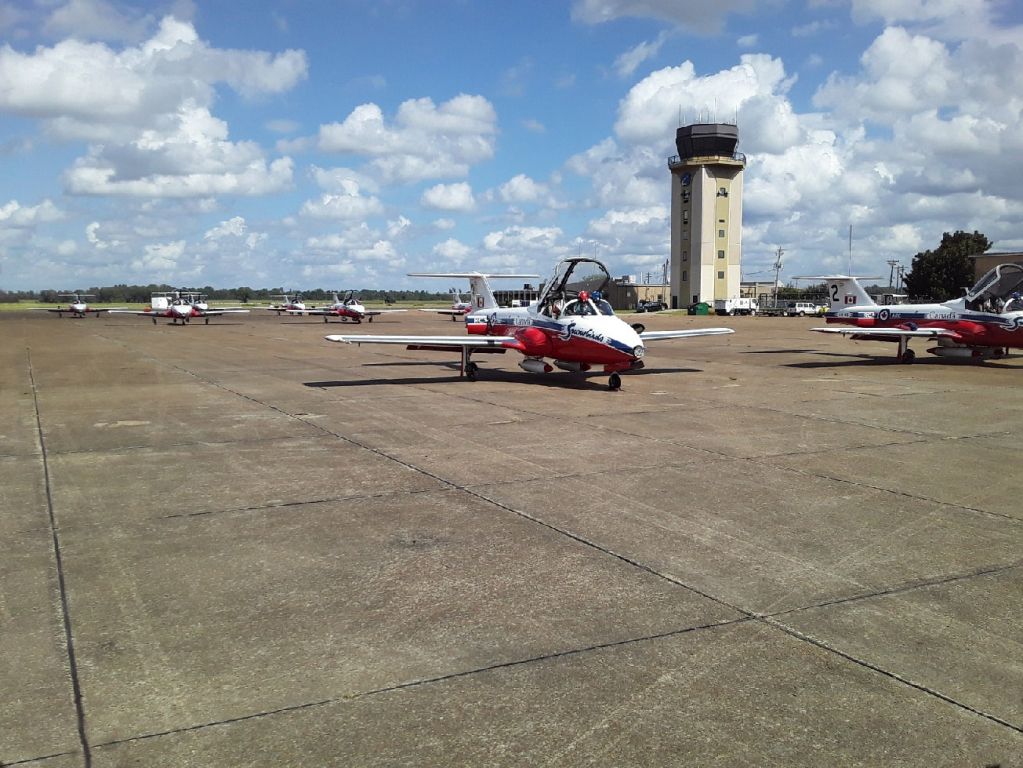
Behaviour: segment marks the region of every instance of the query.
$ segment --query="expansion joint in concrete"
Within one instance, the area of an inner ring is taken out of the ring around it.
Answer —
[[[38,392],[31,356],[31,349],[26,349],[26,361],[33,399],[33,406],[43,472],[47,513],[58,586],[60,609],[77,723],[77,730],[83,756],[85,768],[90,768],[92,763],[90,747],[86,731],[86,720],[75,648],[74,637],[62,553],[59,530],[55,518],[50,471],[39,403]]]

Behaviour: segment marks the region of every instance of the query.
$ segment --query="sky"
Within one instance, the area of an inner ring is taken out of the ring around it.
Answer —
[[[114,0],[0,0],[0,290],[72,290],[118,283],[298,289],[429,288],[438,285],[407,272],[472,270],[548,274],[560,258],[579,255],[600,258],[614,275],[657,273],[670,254],[670,158],[679,124],[736,121],[745,158],[742,278],[770,280],[777,248],[784,248],[782,277],[839,272],[888,277],[893,258],[909,269],[914,253],[937,247],[943,232],[979,230],[998,251],[1023,250],[1023,4],[1010,0],[252,0],[159,0],[143,3]]]

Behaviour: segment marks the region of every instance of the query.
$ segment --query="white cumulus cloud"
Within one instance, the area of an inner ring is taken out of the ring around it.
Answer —
[[[0,48],[0,110],[44,121],[44,129],[59,140],[91,142],[88,151],[65,174],[65,187],[70,194],[189,197],[224,194],[257,195],[281,191],[292,184],[292,166],[289,157],[269,161],[255,142],[230,142],[226,123],[211,114],[216,85],[223,82],[245,96],[280,92],[292,87],[307,74],[305,54],[296,50],[274,55],[265,52],[216,49],[201,41],[192,24],[167,16],[152,37],[135,46],[118,50],[101,43],[70,39],[23,54],[6,45]],[[86,3],[64,8],[75,13],[94,4]]]
[[[378,104],[364,104],[356,107],[343,122],[324,125],[320,128],[318,144],[322,151],[372,157],[371,166],[381,178],[388,181],[411,182],[434,178],[466,176],[472,165],[493,157],[497,118],[493,106],[484,97],[462,94],[438,106],[429,98],[412,99],[401,104],[393,122],[388,124]]]
[[[466,212],[475,209],[476,202],[470,184],[463,182],[451,184],[439,184],[429,188],[422,193],[421,202],[424,207],[437,210]]]

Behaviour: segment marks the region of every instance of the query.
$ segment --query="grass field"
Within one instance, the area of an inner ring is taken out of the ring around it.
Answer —
[[[24,302],[0,302],[0,313],[11,311],[23,311],[37,309],[55,309],[59,306],[67,306],[66,302],[62,304],[22,301]],[[450,306],[450,301],[443,300],[418,302],[398,302],[386,306],[390,308],[403,309],[412,309],[420,307],[431,308],[444,308]],[[89,302],[90,307],[102,309],[107,308],[145,309],[149,303],[145,303]],[[210,308],[225,307],[238,307],[256,309],[269,305],[260,303],[243,304],[239,302],[219,301],[210,303]],[[329,305],[330,301],[309,302],[318,306]],[[384,304],[369,303],[370,308],[382,308]]]

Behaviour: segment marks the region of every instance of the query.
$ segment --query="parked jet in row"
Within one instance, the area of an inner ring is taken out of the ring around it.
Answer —
[[[457,322],[458,319],[471,311],[474,307],[475,296],[471,295],[469,300],[464,300],[457,288],[452,287],[449,292],[452,294],[452,304],[450,308],[420,308],[420,311],[429,312],[446,315],[450,315],[453,322]],[[436,277],[441,275],[424,273],[410,273],[410,276],[421,276]]]
[[[150,308],[143,310],[135,310],[117,309],[111,310],[111,314],[129,314],[148,317],[152,318],[153,324],[157,323],[158,318],[169,318],[173,324],[186,324],[195,318],[203,318],[206,325],[211,317],[217,317],[227,314],[249,313],[249,309],[239,308],[226,308],[210,309],[201,295],[176,291],[169,293],[157,293],[152,296]]]
[[[287,310],[291,314],[322,315],[325,323],[332,317],[340,318],[342,322],[349,320],[359,323],[365,318],[370,322],[378,315],[408,311],[404,309],[367,309],[352,290],[345,293],[344,299],[340,299],[335,291],[331,304],[317,309]]]
[[[608,384],[611,391],[621,388],[621,372],[644,367],[645,343],[659,340],[734,333],[731,328],[704,328],[646,332],[642,326],[632,326],[616,316],[603,294],[612,279],[602,262],[587,258],[570,258],[559,263],[537,301],[526,307],[502,308],[498,306],[485,276],[480,273],[468,273],[458,276],[470,278],[474,292],[483,298],[483,306],[466,315],[467,336],[328,335],[324,338],[331,342],[401,344],[409,349],[456,351],[461,353],[461,373],[471,380],[477,378],[478,366],[470,357],[475,352],[504,352],[509,349],[520,352],[525,357],[518,363],[523,370],[539,373],[552,371],[554,367],[573,372],[585,372],[598,365],[609,377]]]
[[[961,298],[941,303],[877,305],[861,286],[857,278],[844,275],[800,278],[825,281],[830,295],[830,308],[825,317],[828,324],[851,326],[813,328],[816,332],[844,334],[855,340],[873,340],[898,343],[897,359],[903,363],[913,363],[916,354],[908,347],[910,339],[919,338],[933,339],[937,344],[926,351],[937,356],[978,361],[1006,356],[1009,348],[1023,348],[1023,267],[1016,264],[1002,264],[989,271]]]
[[[59,306],[56,308],[38,308],[38,311],[47,311],[53,313],[57,313],[60,318],[66,313],[73,317],[83,318],[90,313],[94,313],[97,318],[101,313],[110,311],[114,308],[98,308],[89,306],[86,299],[95,298],[95,295],[90,294],[68,293],[57,294],[61,298],[68,299],[68,306],[64,307]]]
[[[278,315],[289,312],[295,314],[305,314],[308,310],[315,309],[315,305],[311,305],[307,306],[298,293],[293,295],[285,293],[283,294],[275,294],[273,298],[281,299],[281,303],[258,308],[270,311],[276,311]]]

